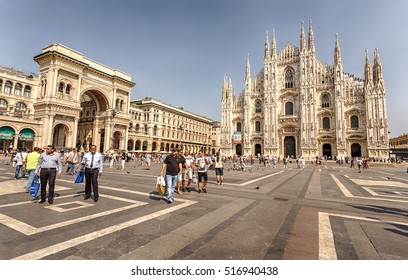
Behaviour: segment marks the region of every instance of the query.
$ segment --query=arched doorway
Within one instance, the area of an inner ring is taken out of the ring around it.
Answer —
[[[53,138],[52,144],[56,150],[61,149],[63,149],[67,144],[66,139],[67,141],[67,135],[69,131],[69,128],[64,124],[58,124],[54,127],[53,131],[53,135],[52,140]]]
[[[146,141],[143,142],[142,151],[147,151],[148,147],[148,142]]]
[[[113,149],[118,150],[120,146],[121,133],[117,131],[113,134]]]
[[[238,156],[241,156],[242,154],[242,145],[241,144],[237,144],[236,147],[236,153],[234,153]]]
[[[330,158],[332,157],[332,153],[331,144],[324,144],[322,148],[323,150],[323,156],[327,156],[325,157]]]
[[[286,136],[284,140],[284,156],[287,157],[287,156],[291,157],[296,158],[296,141],[294,136]]]
[[[255,156],[260,155],[262,155],[262,149],[261,144],[255,144],[255,148],[254,153],[255,151]]]
[[[9,152],[14,148],[16,148],[13,145],[13,141],[15,133],[15,131],[12,127],[6,126],[2,126],[4,127],[0,127],[0,150],[6,151],[7,149]]]
[[[110,114],[106,114],[109,107],[108,102],[104,94],[96,90],[86,90],[81,96],[80,101],[80,105],[82,109],[79,115],[77,139],[76,140],[77,148],[82,147],[86,152],[88,149],[90,144],[99,144],[98,151],[104,151],[105,147],[108,151],[112,135],[106,135],[105,130],[105,124],[108,120]]]
[[[354,143],[351,146],[351,156],[354,157],[361,157],[361,148],[360,144]]]
[[[133,150],[133,140],[128,140],[127,150],[129,151]]]
[[[32,129],[24,128],[26,129],[22,129],[19,134],[18,144],[18,148],[24,149],[24,148],[32,151],[33,149],[33,145],[35,133],[34,132]]]
[[[141,149],[141,141],[139,140],[137,140],[135,145],[135,149],[136,151],[140,151]]]

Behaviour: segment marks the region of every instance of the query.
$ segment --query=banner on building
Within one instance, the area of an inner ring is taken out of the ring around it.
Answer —
[[[242,143],[242,133],[240,132],[234,132],[233,139],[233,143]]]

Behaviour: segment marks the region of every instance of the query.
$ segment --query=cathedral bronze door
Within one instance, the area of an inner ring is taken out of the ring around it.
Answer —
[[[236,147],[236,155],[241,156],[242,154],[242,145],[241,144],[237,144]]]
[[[294,137],[292,136],[286,136],[284,140],[284,156],[287,157],[287,156],[291,157],[296,158],[296,141]]]
[[[361,146],[358,144],[355,143],[351,145],[351,156],[354,157],[361,157]]]
[[[262,149],[261,144],[255,144],[255,156],[260,155],[262,155]]]
[[[323,156],[327,156],[325,157],[330,158],[332,157],[332,153],[331,146],[330,144],[324,144],[323,147]]]

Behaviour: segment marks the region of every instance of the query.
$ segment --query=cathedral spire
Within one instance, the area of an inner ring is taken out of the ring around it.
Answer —
[[[368,53],[368,49],[366,49],[365,67],[364,70],[364,83],[366,86],[372,83],[371,65],[370,62]]]
[[[272,58],[277,54],[276,49],[275,31],[275,29],[273,29],[272,40],[271,46],[272,48],[271,56]]]
[[[336,32],[335,52],[334,57],[334,62],[335,64],[339,64],[343,63],[341,61],[341,53],[338,39],[338,35]]]
[[[376,48],[374,53],[374,57],[373,76],[373,80],[375,85],[379,84],[384,82],[383,79],[382,65],[380,59],[378,51],[378,48]]]
[[[245,80],[246,80],[250,79],[250,65],[249,56],[249,52],[247,55],[246,67]]]
[[[313,53],[315,52],[314,39],[314,34],[312,28],[312,20],[310,20],[309,23],[309,29],[308,40],[308,44],[309,50],[313,52]]]
[[[305,34],[304,29],[304,23],[302,20],[301,27],[300,43],[300,50],[301,52],[305,50],[306,48]]]
[[[268,59],[270,55],[269,41],[268,34],[268,30],[266,33],[265,47],[264,60],[268,60]]]

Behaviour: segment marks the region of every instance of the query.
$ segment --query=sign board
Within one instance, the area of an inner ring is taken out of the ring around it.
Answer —
[[[240,132],[234,132],[233,139],[233,143],[242,143],[242,133]]]

